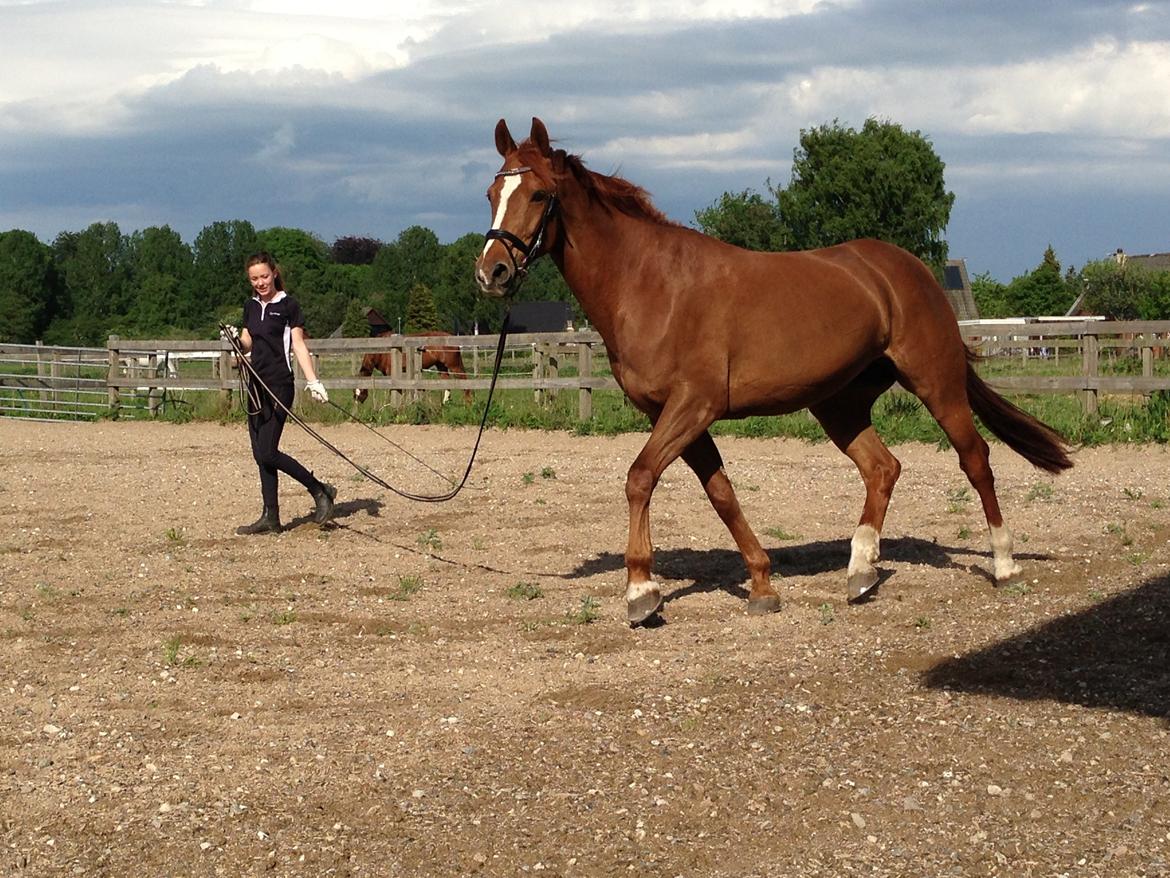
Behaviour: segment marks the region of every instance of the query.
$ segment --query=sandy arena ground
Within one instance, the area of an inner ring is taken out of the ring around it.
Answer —
[[[746,616],[743,563],[692,475],[679,463],[667,471],[651,509],[657,568],[667,598],[660,624],[631,630],[624,621],[625,470],[646,437],[599,438],[517,431],[486,434],[469,489],[445,505],[410,502],[363,480],[291,426],[284,447],[341,488],[334,525],[309,524],[310,499],[294,483],[282,482],[283,535],[245,538],[232,531],[259,513],[258,485],[243,426],[0,422],[0,875],[689,876],[1149,876],[1170,874],[1170,455],[1165,448],[1087,449],[1069,474],[1051,479],[997,444],[992,460],[1024,576],[996,589],[979,505],[950,452],[918,445],[894,448],[904,467],[883,538],[882,583],[874,600],[854,607],[844,601],[848,541],[864,496],[852,464],[830,446],[771,440],[719,440],[745,511],[772,556],[785,607],[772,617]],[[403,488],[437,492],[443,483],[357,425],[326,428],[330,439]],[[462,472],[474,430],[395,426],[384,433],[444,473]]]

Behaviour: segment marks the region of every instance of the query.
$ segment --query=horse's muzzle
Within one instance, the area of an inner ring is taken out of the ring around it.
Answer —
[[[523,269],[518,268],[514,260],[494,257],[488,251],[496,250],[496,247],[491,247],[476,261],[475,277],[482,296],[493,298],[504,298],[512,293],[524,275]]]

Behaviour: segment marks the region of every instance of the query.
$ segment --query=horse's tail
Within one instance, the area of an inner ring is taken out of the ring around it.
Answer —
[[[966,384],[968,399],[972,409],[989,431],[1039,469],[1056,474],[1073,466],[1067,441],[1057,432],[1036,418],[1007,401],[983,381],[974,369],[973,364],[979,356],[967,347],[967,373]]]

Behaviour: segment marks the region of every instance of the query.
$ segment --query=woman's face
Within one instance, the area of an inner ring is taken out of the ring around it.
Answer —
[[[274,272],[269,265],[263,263],[259,263],[248,267],[248,278],[255,293],[262,299],[268,299],[276,292]]]

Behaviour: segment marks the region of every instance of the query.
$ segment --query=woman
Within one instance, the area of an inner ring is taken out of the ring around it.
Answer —
[[[306,389],[315,400],[324,403],[328,401],[327,391],[318,379],[304,338],[304,316],[296,299],[284,291],[279,269],[273,257],[265,251],[248,257],[245,267],[254,295],[244,306],[242,331],[231,330],[245,352],[250,351],[254,376],[249,372],[248,428],[254,458],[259,468],[263,508],[262,515],[256,522],[238,527],[236,534],[278,533],[281,529],[278,501],[278,472],[284,472],[305,486],[315,501],[313,520],[319,524],[329,521],[337,489],[322,482],[294,458],[280,451],[278,446],[295,390],[290,358],[290,350],[307,380]],[[256,376],[267,386],[267,390],[256,380]],[[274,402],[273,396],[284,405]]]

